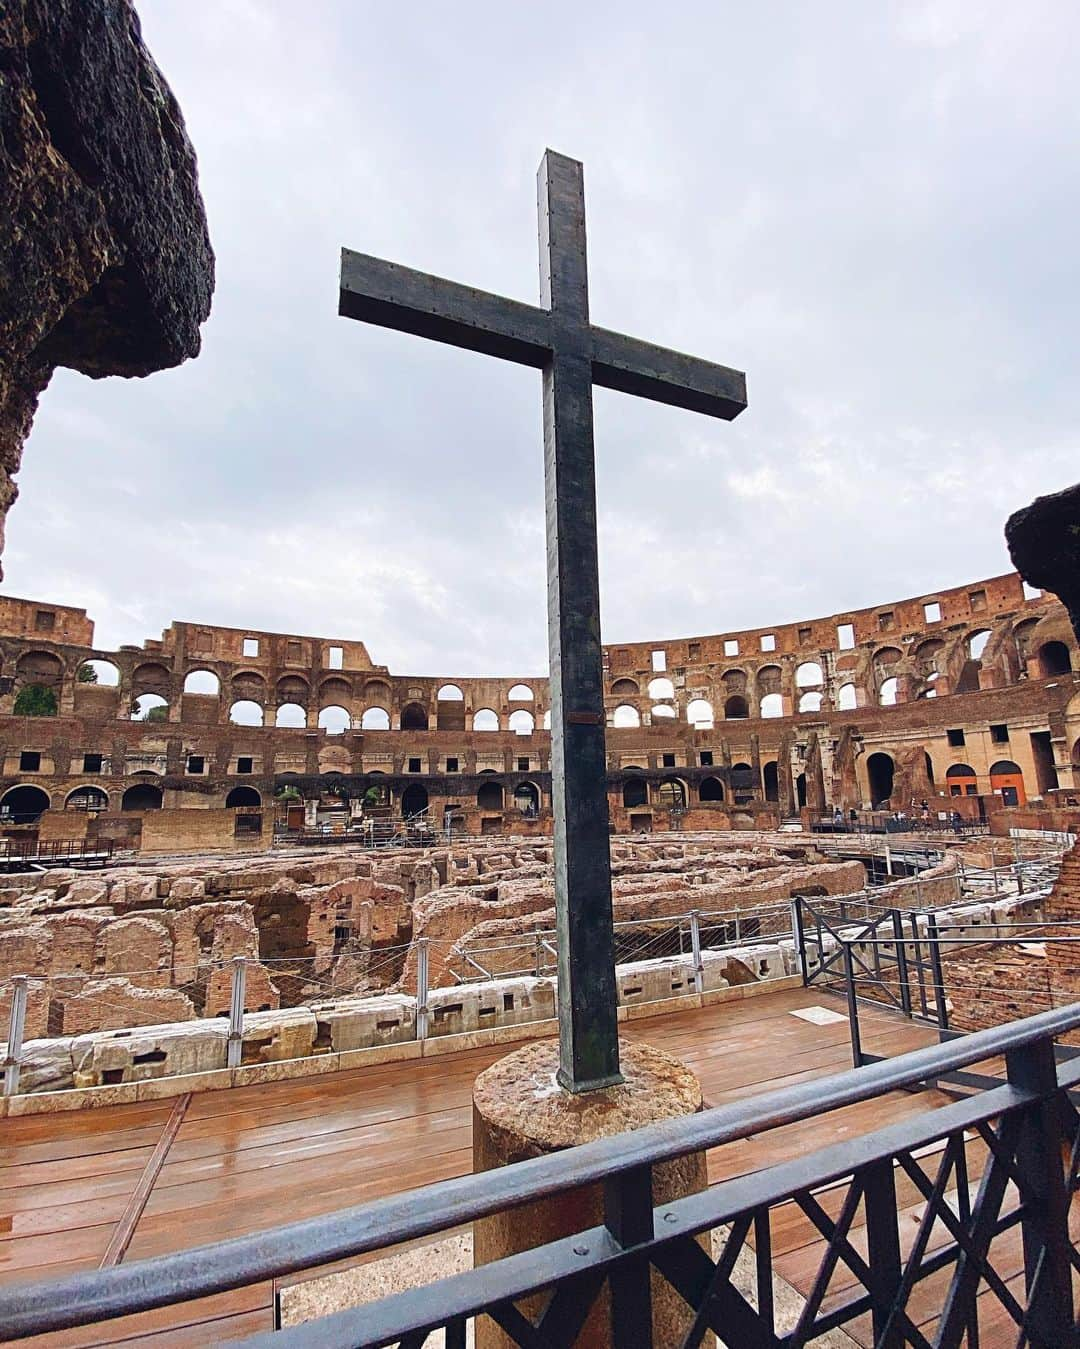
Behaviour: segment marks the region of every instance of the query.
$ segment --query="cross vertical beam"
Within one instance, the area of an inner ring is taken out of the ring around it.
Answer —
[[[613,935],[599,594],[591,355],[583,181],[581,164],[548,150],[537,173],[542,305],[551,313],[551,355],[543,370],[543,401],[554,834],[554,874],[558,941],[560,1057],[559,1083],[571,1091],[586,1091],[620,1082]]]

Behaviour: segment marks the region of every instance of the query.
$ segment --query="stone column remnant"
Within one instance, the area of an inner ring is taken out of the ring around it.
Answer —
[[[1058,595],[1067,608],[1073,629],[1080,641],[1080,483],[1057,493],[1037,498],[1028,506],[1013,513],[1006,522],[1005,535],[1012,562],[1023,578],[1031,585]]]
[[[18,492],[13,480],[40,396],[56,367],[65,366],[92,377],[141,376],[176,365],[199,353],[199,327],[209,314],[214,278],[214,263],[192,149],[177,102],[142,41],[138,17],[129,0],[8,0],[0,6],[0,313],[0,552],[6,515]]]

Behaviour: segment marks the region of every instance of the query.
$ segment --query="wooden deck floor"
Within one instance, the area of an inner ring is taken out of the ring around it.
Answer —
[[[462,1174],[471,1169],[471,1083],[480,1070],[509,1050],[504,1046],[429,1059],[192,1096],[177,1127],[175,1101],[9,1120],[0,1125],[0,1280],[7,1283],[96,1268],[130,1238],[124,1258],[130,1261],[258,1230]],[[791,1014],[800,1008],[833,1002],[815,990],[795,990],[629,1023],[623,1029],[628,1039],[644,1039],[680,1057],[700,1075],[708,1105],[715,1105],[850,1067],[847,1022],[818,1026]],[[126,1346],[202,1345],[271,1328],[274,1289],[269,1282],[210,1299],[25,1343],[71,1347],[123,1342]],[[899,1094],[728,1145],[709,1154],[711,1182],[858,1134],[945,1101],[938,1093]],[[893,1056],[933,1041],[931,1033],[886,1012],[863,1012],[864,1048]],[[813,1243],[807,1232],[785,1243],[786,1276],[798,1286],[798,1250]],[[156,1151],[160,1167],[150,1185],[147,1168]],[[145,1205],[134,1224],[131,1216],[148,1189]]]

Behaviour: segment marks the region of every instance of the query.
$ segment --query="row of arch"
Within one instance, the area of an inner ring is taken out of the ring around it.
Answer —
[[[31,784],[20,784],[7,790],[0,799],[0,819],[28,820],[39,816],[52,807],[51,797],[41,788]],[[75,788],[68,792],[63,801],[63,810],[81,812],[104,812],[110,808],[110,796],[106,790],[96,785],[87,784]],[[163,790],[154,784],[143,781],[134,783],[122,793],[119,809],[124,812],[159,810],[163,804]],[[230,790],[225,800],[226,808],[260,807],[262,803],[261,793],[251,786],[241,785]]]

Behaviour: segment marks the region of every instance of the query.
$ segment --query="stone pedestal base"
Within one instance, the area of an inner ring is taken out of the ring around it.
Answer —
[[[622,1043],[620,1047],[624,1084],[575,1096],[557,1085],[558,1043],[546,1041],[528,1045],[481,1072],[474,1085],[473,1134],[474,1172],[483,1171],[702,1110],[701,1087],[693,1073],[674,1057],[645,1045]],[[603,1223],[602,1187],[595,1184],[477,1221],[474,1225],[475,1264],[482,1264]],[[705,1155],[701,1152],[655,1167],[653,1177],[653,1203],[661,1204],[707,1187]],[[692,1322],[690,1309],[658,1274],[653,1274],[654,1344],[677,1344]],[[611,1346],[610,1301],[606,1289],[596,1303],[575,1346],[592,1348]],[[507,1349],[513,1343],[486,1317],[477,1326],[477,1349]],[[531,1309],[534,1317],[544,1299]]]

